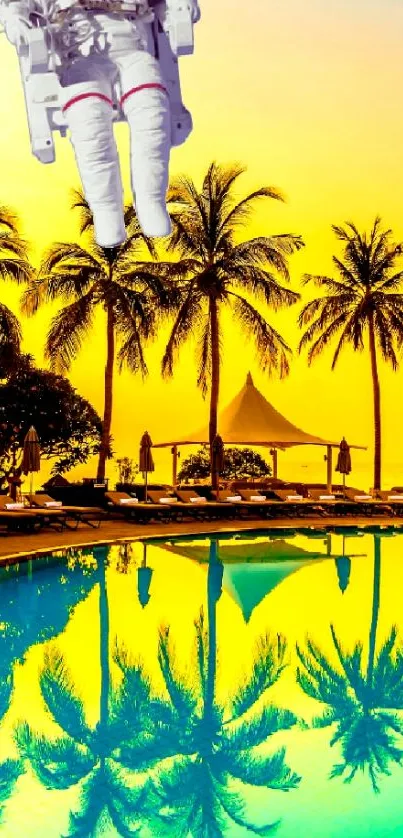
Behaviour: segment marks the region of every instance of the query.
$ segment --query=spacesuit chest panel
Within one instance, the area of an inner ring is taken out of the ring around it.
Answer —
[[[73,60],[78,56],[100,51],[104,53],[107,46],[121,50],[133,49],[148,50],[150,38],[149,24],[154,20],[154,13],[150,10],[147,0],[58,0],[53,9],[50,22],[53,33],[55,52],[64,60]]]
[[[56,0],[54,7],[55,15],[63,15],[64,12],[71,12],[83,10],[90,12],[94,12],[126,16],[128,15],[140,18],[150,17],[152,20],[153,14],[147,0]]]

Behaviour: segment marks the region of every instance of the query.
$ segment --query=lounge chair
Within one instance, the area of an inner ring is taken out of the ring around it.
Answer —
[[[360,510],[362,514],[377,515],[384,515],[393,516],[393,510],[390,505],[381,500],[378,500],[370,494],[347,488],[344,491],[344,497],[355,503]]]
[[[108,505],[108,514],[114,513],[124,517],[126,520],[130,520],[139,523],[148,523],[152,518],[160,520],[166,520],[171,510],[164,508],[164,505],[141,502],[136,498],[125,492],[110,491],[105,493],[105,498]]]
[[[288,506],[288,511],[284,513],[290,517],[298,517],[314,515],[323,517],[328,514],[324,506],[315,499],[305,497],[297,492],[293,489],[274,489],[273,492],[278,500],[283,506],[283,512]]]
[[[13,511],[6,511],[0,510],[0,527],[2,527],[5,534],[12,532],[34,532],[36,528],[40,528],[42,525],[40,520],[32,515],[27,515],[23,512]]]
[[[309,488],[309,498],[319,504],[325,510],[335,516],[341,516],[352,515],[357,509],[356,503],[353,501],[342,496],[329,492],[323,488],[319,489]]]
[[[231,510],[231,517],[236,517],[235,513],[244,517],[252,517],[250,516],[260,517],[264,513],[259,514],[262,508],[253,501],[244,500],[238,490],[232,491],[225,489],[221,489],[219,490],[212,490],[211,493],[216,502],[220,504],[224,507],[228,506]]]
[[[182,514],[186,517],[191,517],[200,518],[201,504],[205,504],[199,495],[200,499],[195,502],[180,500],[178,495],[167,494],[167,492],[163,490],[147,490],[147,498],[154,504],[164,506],[165,508],[170,510],[170,518],[172,515],[172,511],[176,521]]]
[[[9,495],[0,495],[0,511],[6,512],[12,515],[26,516],[28,521],[29,517],[34,521],[38,522],[42,526],[55,527],[63,530],[66,526],[67,516],[62,510],[50,509],[34,509],[25,506],[23,501],[15,502]]]
[[[223,517],[223,505],[216,501],[211,501],[193,490],[181,489],[175,489],[175,493],[179,501],[189,506],[196,517],[204,520],[213,519],[218,519]]]
[[[403,492],[399,492],[395,490],[388,491],[377,491],[377,497],[391,508],[394,514],[400,517],[403,515]]]
[[[79,523],[84,523],[94,528],[99,528],[101,521],[105,516],[105,512],[97,507],[68,506],[64,506],[62,502],[56,501],[50,496],[45,493],[38,493],[28,497],[32,507],[36,509],[45,509],[46,511],[54,509],[65,513],[67,518],[71,519],[76,523],[75,530]]]

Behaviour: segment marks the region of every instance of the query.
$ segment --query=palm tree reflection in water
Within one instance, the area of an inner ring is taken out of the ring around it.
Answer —
[[[68,838],[109,834],[110,827],[124,838],[135,835],[144,827],[149,827],[153,835],[186,836],[190,833],[195,838],[225,835],[232,823],[257,835],[269,835],[277,824],[273,823],[258,826],[246,818],[242,784],[284,791],[296,788],[301,778],[286,765],[284,747],[269,755],[253,751],[272,735],[295,724],[297,718],[290,712],[260,701],[279,677],[285,666],[285,641],[279,636],[273,640],[266,636],[260,638],[250,674],[240,685],[227,707],[218,703],[215,692],[217,661],[216,607],[222,588],[223,566],[218,557],[216,541],[212,541],[208,577],[208,627],[202,610],[195,623],[196,645],[196,671],[192,679],[179,676],[168,627],[160,629],[159,662],[166,689],[164,698],[154,691],[141,663],[131,661],[123,647],[116,648],[114,658],[122,676],[120,684],[111,683],[109,659],[109,615],[106,575],[107,547],[98,559],[101,679],[99,721],[93,728],[87,723],[82,700],[76,692],[63,657],[54,646],[48,651],[40,678],[41,692],[50,716],[62,732],[58,737],[49,739],[34,732],[26,722],[17,726],[16,737],[22,760],[27,759],[40,782],[48,789],[67,789],[78,784],[80,795],[77,811],[70,812]]]
[[[4,805],[11,795],[14,789],[15,784],[18,778],[24,771],[23,761],[19,758],[15,759],[10,758],[0,762],[0,823],[1,825]],[[1,678],[0,683],[0,721],[4,718],[9,708],[13,689],[13,677],[9,672],[5,679]]]
[[[91,727],[86,720],[82,699],[76,694],[70,673],[60,652],[54,647],[45,655],[45,664],[40,677],[40,689],[49,714],[62,731],[60,737],[51,739],[35,734],[27,723],[20,724],[16,731],[16,739],[22,757],[28,759],[39,781],[50,790],[67,789],[80,782],[81,791],[78,811],[70,813],[69,838],[82,838],[103,833],[111,822],[118,834],[125,837],[137,834],[139,821],[146,813],[148,778],[129,788],[119,758],[119,748],[126,732],[138,726],[141,719],[139,707],[149,698],[149,685],[139,671],[137,680],[134,671],[124,678],[119,688],[112,688],[109,661],[109,613],[106,578],[106,567],[109,550],[107,546],[102,552],[98,550],[101,682],[99,720],[95,727]],[[115,654],[116,663],[125,667],[125,661]]]
[[[218,556],[218,541],[211,540],[208,574],[208,624],[206,628],[203,610],[195,623],[196,639],[196,670],[191,678],[179,675],[169,628],[160,631],[159,661],[168,697],[167,701],[158,700],[153,707],[154,722],[159,728],[159,743],[166,743],[166,752],[173,757],[166,766],[160,766],[156,774],[155,787],[160,800],[159,811],[151,823],[153,835],[184,837],[190,834],[196,838],[225,835],[232,824],[241,827],[256,835],[268,835],[278,824],[272,823],[259,826],[246,817],[243,785],[286,791],[296,788],[301,780],[285,763],[285,748],[268,755],[255,752],[254,748],[263,743],[274,733],[291,727],[297,720],[292,713],[267,703],[258,705],[265,693],[278,679],[285,666],[286,643],[280,635],[274,641],[267,635],[260,638],[250,673],[240,685],[228,706],[219,703],[216,697],[217,645],[216,607],[222,591],[223,566]]]
[[[46,641],[63,631],[73,609],[82,598],[87,595],[94,583],[91,572],[88,568],[70,563],[66,554],[67,563],[60,563],[56,569],[48,559],[36,559],[34,573],[30,563],[6,567],[1,569],[0,609],[0,721],[6,716],[12,699],[14,686],[14,668],[17,662],[23,662],[29,649],[38,643]],[[24,771],[24,761],[20,757],[4,759],[0,763],[0,824],[4,805],[12,793],[17,779]]]
[[[396,627],[392,627],[387,638],[376,652],[380,601],[381,561],[381,535],[374,535],[374,564],[372,608],[367,660],[362,642],[357,642],[350,653],[345,649],[337,636],[333,624],[330,628],[336,655],[336,664],[332,663],[314,642],[308,638],[305,651],[297,645],[297,652],[300,664],[297,671],[297,681],[307,695],[326,705],[326,710],[312,723],[317,727],[335,726],[330,745],[341,745],[341,762],[335,763],[330,777],[344,777],[344,782],[350,783],[359,771],[368,772],[374,792],[379,792],[379,780],[382,775],[389,775],[392,763],[401,764],[403,756],[403,719],[400,714],[403,709],[403,645],[398,641]]]

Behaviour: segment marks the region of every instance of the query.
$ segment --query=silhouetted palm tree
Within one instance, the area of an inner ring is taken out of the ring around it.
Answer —
[[[44,302],[61,301],[66,304],[52,320],[46,343],[46,356],[55,370],[65,373],[79,352],[83,342],[91,334],[95,312],[101,308],[106,312],[107,355],[105,373],[103,430],[98,463],[97,478],[101,481],[105,476],[106,461],[111,451],[111,437],[114,367],[117,359],[120,369],[125,365],[134,373],[140,371],[144,377],[148,372],[144,354],[144,344],[156,336],[162,313],[170,309],[170,297],[167,291],[167,284],[150,271],[153,262],[137,264],[146,245],[151,258],[155,258],[154,248],[142,233],[136,220],[132,219],[130,226],[131,233],[126,243],[116,249],[103,249],[97,245],[90,231],[88,248],[84,248],[75,242],[53,244],[43,258],[38,278],[31,282],[23,298],[23,312],[33,315]],[[91,215],[84,200],[76,192],[75,205],[81,209],[81,232],[88,232],[91,228]],[[118,352],[116,346],[117,341],[120,345]]]
[[[374,418],[374,489],[379,490],[381,486],[381,411],[378,354],[396,370],[398,365],[397,351],[403,345],[403,293],[399,292],[403,285],[403,271],[396,272],[396,262],[403,252],[403,243],[392,242],[392,230],[382,230],[380,218],[376,218],[370,234],[360,233],[353,223],[347,223],[345,227],[332,226],[337,239],[344,244],[342,260],[334,256],[333,261],[338,274],[338,279],[321,276],[305,275],[304,283],[313,283],[321,289],[323,295],[304,306],[299,319],[299,326],[307,327],[300,343],[300,350],[309,345],[308,358],[309,364],[326,349],[329,343],[338,338],[332,364],[334,370],[343,347],[350,345],[356,350],[363,351],[368,345],[372,375]]]
[[[299,295],[280,284],[278,277],[285,282],[289,281],[288,257],[302,246],[301,238],[289,234],[258,237],[239,242],[239,235],[254,205],[261,199],[283,200],[278,190],[272,187],[261,188],[236,201],[234,189],[243,170],[240,166],[220,166],[214,163],[209,166],[200,193],[191,179],[184,176],[176,179],[169,190],[168,201],[173,222],[173,233],[168,246],[168,252],[178,256],[178,261],[162,263],[158,268],[164,275],[177,281],[181,292],[180,303],[163,359],[162,367],[164,376],[172,375],[175,361],[179,348],[195,334],[198,339],[198,385],[205,397],[210,385],[210,408],[209,435],[210,447],[217,432],[217,417],[219,397],[222,337],[222,317],[225,311],[230,312],[247,337],[255,342],[258,358],[262,368],[285,375],[288,371],[290,348],[276,329],[270,325],[255,306],[255,302],[265,304],[275,311],[293,304],[299,299]],[[217,477],[212,474],[213,484]]]
[[[70,813],[69,838],[83,838],[90,835],[103,834],[106,822],[111,821],[118,834],[126,838],[137,834],[140,816],[145,816],[150,799],[147,778],[133,788],[128,784],[122,771],[117,749],[121,744],[121,738],[133,714],[128,719],[126,698],[127,678],[121,689],[112,690],[110,682],[109,649],[109,614],[106,579],[106,561],[109,548],[105,548],[103,558],[98,548],[100,599],[100,650],[101,680],[99,721],[93,728],[87,723],[82,699],[76,694],[73,682],[62,655],[53,647],[45,654],[45,665],[40,676],[40,687],[46,707],[53,720],[63,732],[56,740],[37,735],[27,723],[20,724],[16,731],[16,741],[22,757],[28,759],[39,781],[48,789],[66,789],[80,783],[80,797],[78,809]],[[144,693],[143,682],[147,690],[147,680],[140,678],[137,684],[140,695],[134,695],[134,683],[131,679],[132,701],[137,707]]]
[[[28,245],[20,235],[18,220],[12,211],[6,206],[0,206],[0,279],[7,281],[11,280],[19,285],[30,281],[33,275],[33,270],[28,257]],[[0,378],[6,377],[8,373],[14,369],[20,353],[21,336],[21,327],[18,319],[10,309],[4,304],[0,302]]]
[[[296,674],[298,682],[306,694],[327,706],[323,714],[314,720],[314,726],[323,727],[331,725],[335,726],[330,745],[340,744],[342,760],[334,766],[330,777],[343,776],[346,783],[351,782],[358,770],[367,770],[375,793],[379,791],[379,777],[390,773],[389,767],[391,763],[401,764],[403,756],[403,646],[397,640],[396,627],[392,628],[386,640],[376,652],[376,641],[380,600],[381,536],[374,535],[374,572],[371,623],[369,633],[368,655],[364,654],[363,644],[358,641],[350,653],[345,649],[337,636],[333,624],[330,629],[336,654],[336,663],[332,663],[315,643],[308,639],[305,651],[296,646],[300,664]]]
[[[208,628],[202,611],[196,623],[196,670],[192,680],[179,673],[168,626],[160,631],[159,660],[169,700],[153,702],[151,711],[155,728],[153,737],[158,738],[160,752],[165,742],[166,756],[172,757],[167,767],[159,766],[154,782],[160,802],[154,821],[154,834],[185,838],[190,834],[195,838],[225,835],[230,823],[244,828],[256,835],[268,835],[275,828],[276,822],[259,826],[246,817],[243,796],[232,784],[244,784],[285,791],[298,787],[300,779],[285,763],[285,748],[268,755],[254,752],[255,747],[266,741],[270,736],[295,724],[296,718],[292,713],[269,704],[258,705],[284,669],[285,642],[279,635],[274,641],[266,635],[259,640],[250,673],[238,688],[229,704],[220,704],[215,693],[217,660],[216,605],[221,592],[223,566],[216,553],[217,543],[212,540],[208,579]]]

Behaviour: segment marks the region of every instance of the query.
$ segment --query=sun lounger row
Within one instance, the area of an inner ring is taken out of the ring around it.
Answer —
[[[180,520],[193,519],[210,520],[226,518],[235,519],[241,518],[274,519],[281,517],[298,518],[305,517],[386,516],[403,515],[403,496],[392,496],[385,493],[385,497],[375,498],[365,493],[346,491],[344,497],[339,497],[322,490],[310,490],[308,498],[289,490],[270,491],[271,498],[250,489],[241,489],[234,492],[227,490],[212,493],[214,500],[209,500],[192,490],[176,489],[169,494],[162,491],[148,490],[148,502],[141,502],[136,498],[122,492],[107,492],[106,497],[110,512],[141,523],[146,523],[151,520]]]
[[[144,524],[154,521],[216,520],[221,519],[238,520],[242,518],[263,519],[318,517],[378,516],[403,517],[403,492],[380,492],[376,498],[368,494],[346,489],[344,496],[337,496],[320,489],[310,489],[308,498],[290,490],[270,490],[270,498],[252,489],[240,489],[233,492],[223,489],[213,494],[214,500],[209,500],[190,489],[178,489],[169,494],[149,489],[147,502],[141,502],[125,492],[109,492],[105,493],[106,511],[97,507],[65,506],[45,493],[38,493],[30,497],[28,506],[22,502],[16,503],[7,495],[0,495],[0,531],[32,532],[47,527],[59,529],[76,529],[80,523],[93,527],[99,527],[103,519],[113,516]]]
[[[46,527],[60,530],[67,529],[76,529],[81,522],[93,527],[99,527],[102,519],[106,517],[105,512],[99,508],[77,507],[66,507],[53,499],[48,495],[39,493],[31,496],[27,502],[22,501],[16,502],[8,495],[0,495],[0,528],[6,531],[33,531]]]

